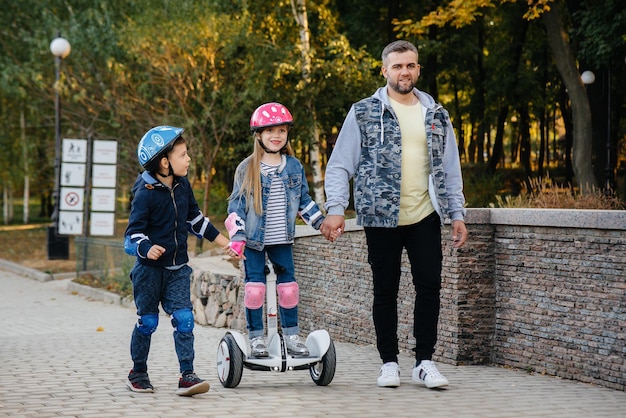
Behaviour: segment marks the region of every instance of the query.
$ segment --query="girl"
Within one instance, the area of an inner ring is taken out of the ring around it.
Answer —
[[[232,240],[230,250],[241,257],[243,252],[245,271],[245,298],[247,328],[251,346],[251,355],[257,357],[267,357],[268,353],[264,338],[263,304],[265,299],[265,261],[267,256],[274,265],[277,277],[277,288],[279,309],[282,331],[285,338],[288,353],[295,356],[309,356],[309,351],[299,338],[298,307],[299,289],[295,280],[292,247],[294,240],[296,217],[298,213],[311,226],[318,230],[324,218],[318,206],[310,196],[303,166],[294,155],[288,140],[288,132],[293,123],[292,115],[286,107],[278,103],[266,103],[256,109],[251,118],[250,125],[254,140],[254,152],[242,161],[237,168],[232,193],[229,199],[228,211],[229,215],[225,223]]]

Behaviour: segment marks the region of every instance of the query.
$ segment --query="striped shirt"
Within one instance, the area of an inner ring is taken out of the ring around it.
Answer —
[[[279,165],[271,166],[261,161],[261,170],[267,177],[271,179],[271,187],[266,209],[265,237],[264,242],[265,245],[287,244],[292,243],[287,240],[287,207],[286,194],[283,182],[277,172]]]

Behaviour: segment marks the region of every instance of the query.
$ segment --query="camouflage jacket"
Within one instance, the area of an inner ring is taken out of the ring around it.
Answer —
[[[346,117],[325,173],[325,187],[327,198],[325,207],[329,215],[343,215],[349,200],[349,179],[354,178],[354,200],[358,224],[367,227],[397,227],[399,218],[401,171],[401,132],[396,116],[389,102],[386,87],[381,87],[373,95],[354,104]],[[427,94],[413,89],[423,107],[427,141],[430,160],[429,193],[433,205],[441,219],[464,220],[465,214],[460,163],[453,129],[447,111]]]

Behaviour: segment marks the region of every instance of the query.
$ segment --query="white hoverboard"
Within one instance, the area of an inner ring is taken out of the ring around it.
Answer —
[[[252,370],[282,372],[309,369],[312,380],[319,386],[325,386],[331,383],[334,376],[336,367],[336,354],[334,344],[327,330],[315,330],[308,335],[305,344],[309,351],[309,356],[293,356],[288,353],[285,340],[278,330],[277,317],[276,275],[273,265],[268,261],[265,269],[266,273],[266,306],[267,328],[267,357],[254,357],[250,355],[250,349],[246,339],[240,332],[229,330],[220,341],[217,351],[217,367],[218,377],[222,385],[227,388],[234,388],[238,386],[241,380],[244,367]]]

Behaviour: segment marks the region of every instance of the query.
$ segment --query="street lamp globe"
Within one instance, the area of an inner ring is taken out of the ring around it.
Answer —
[[[595,75],[592,71],[588,70],[586,71],[584,71],[581,75],[582,82],[586,85],[593,84],[595,80]]]
[[[70,54],[71,50],[71,46],[68,40],[62,37],[56,37],[50,44],[50,50],[53,55],[62,59],[66,58]]]

